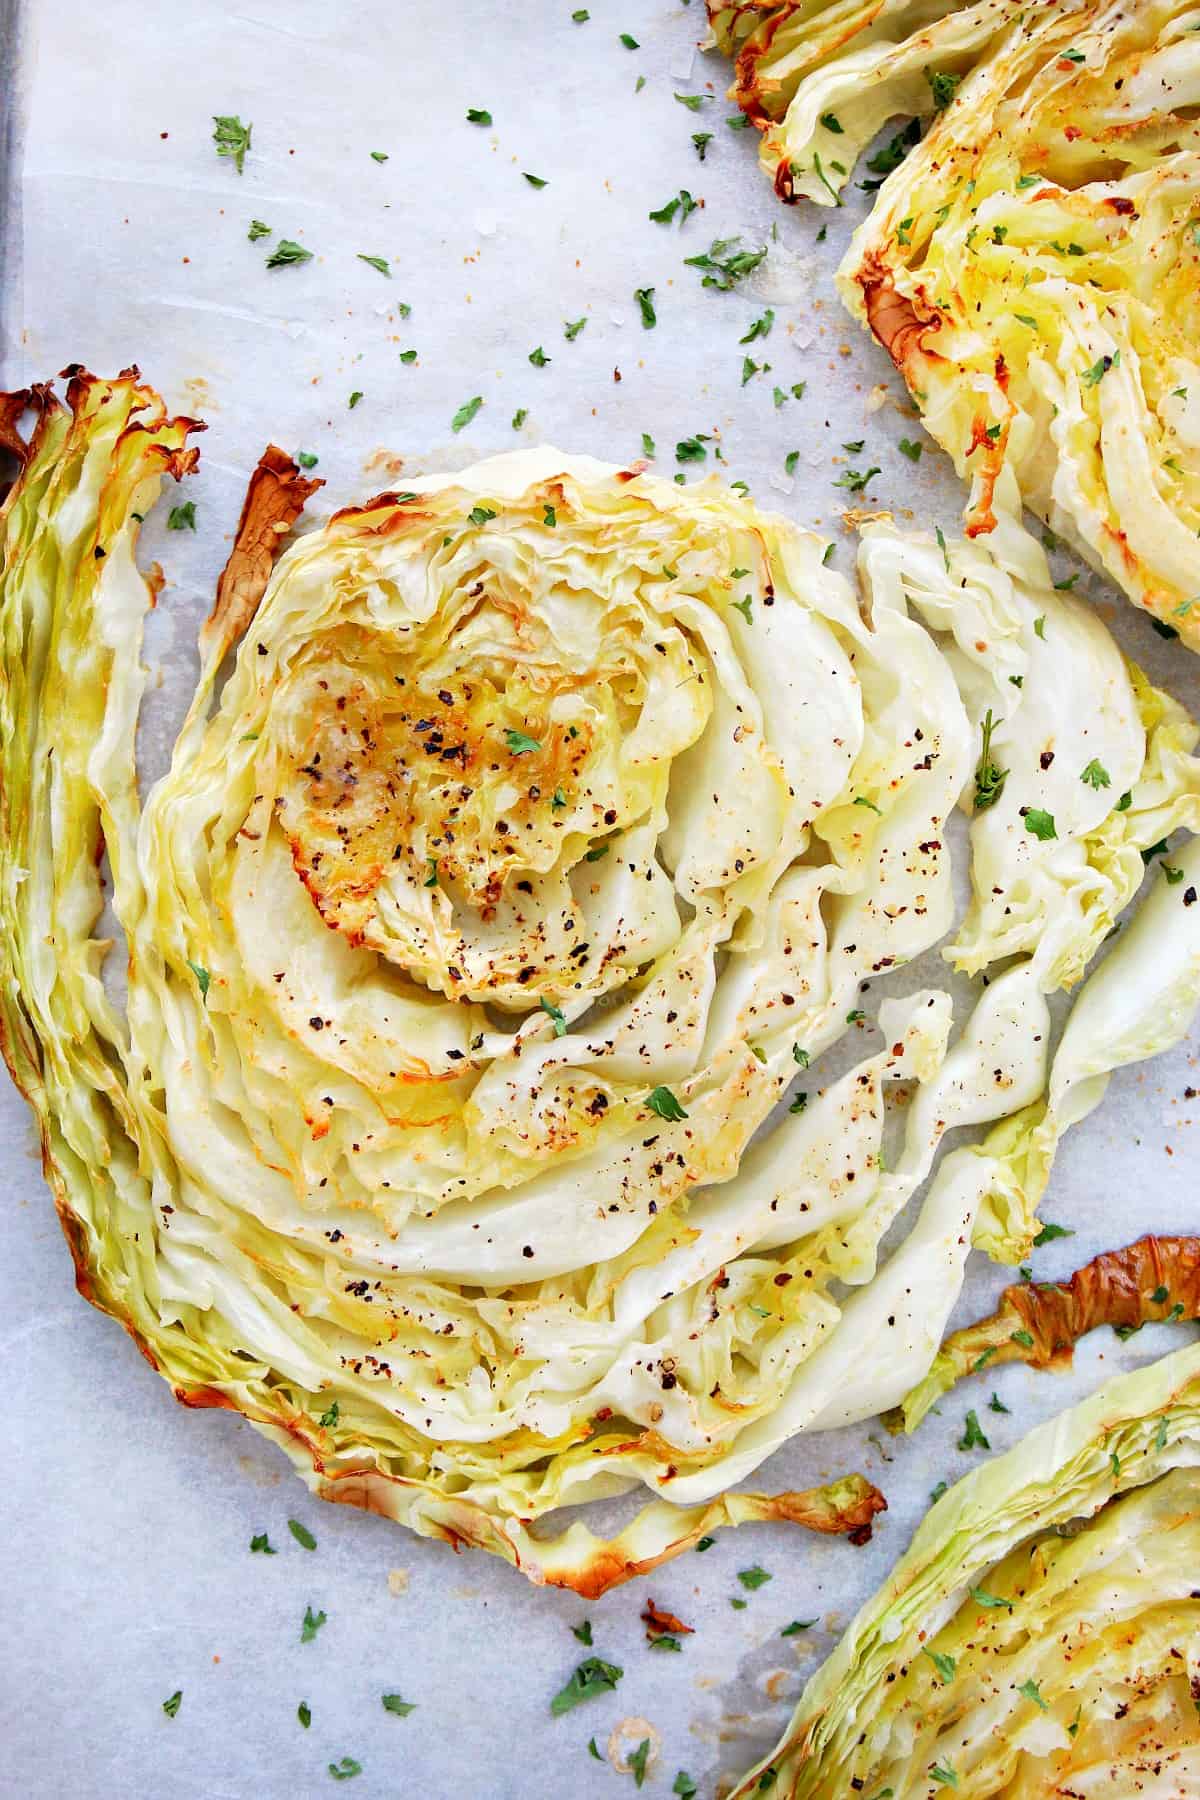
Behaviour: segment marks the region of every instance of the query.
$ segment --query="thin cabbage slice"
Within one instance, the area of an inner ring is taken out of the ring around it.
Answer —
[[[990,545],[939,545],[880,523],[861,545],[860,593],[823,566],[823,542],[710,482],[687,488],[547,450],[501,458],[340,513],[273,559],[314,486],[275,448],[260,464],[202,642],[201,678],[167,773],[140,804],[135,767],[142,620],[153,596],[133,552],[163,472],[186,473],[188,431],[132,373],[107,383],[78,373],[64,409],[39,389],[35,433],[3,516],[3,819],[0,824],[3,1049],[40,1120],[49,1174],[85,1294],[122,1321],[185,1402],[236,1409],[284,1445],[310,1486],[591,1593],[648,1567],[720,1522],[775,1515],[862,1536],[882,1498],[859,1476],[814,1494],[718,1498],[793,1433],[891,1406],[930,1366],[974,1241],[1013,1261],[1028,1249],[1058,1135],[1100,1097],[1106,1068],[1174,1042],[1192,1005],[1190,875],[1156,924],[1115,947],[1052,1060],[1049,997],[1080,975],[1133,884],[1146,834],[1194,823],[1194,727],[1049,580],[1041,553],[1010,519]],[[938,984],[874,992],[954,927],[951,815],[973,806],[983,713],[1007,703],[1005,807],[971,824],[976,893],[1005,885],[1028,937],[969,914],[950,955],[989,981],[965,1010]],[[658,1502],[606,1546],[577,1525],[555,1540],[535,1530],[544,1513],[643,1485]],[[104,984],[102,847],[130,957],[124,1015]],[[1169,989],[1174,1003],[1137,1017],[1110,971],[1129,950],[1140,994]],[[1043,735],[1072,749],[1060,791],[1023,745]],[[1131,797],[1070,774],[1084,752],[1104,757]],[[1082,736],[1073,701],[1089,682],[1105,696]],[[882,1238],[913,1207],[908,1232],[881,1267]],[[1060,646],[1070,681],[1039,654],[1043,640]],[[1053,804],[1053,843],[1026,827]],[[939,1163],[947,1131],[969,1136]]]
[[[945,1789],[983,1800],[1008,1794],[1191,1795],[1200,1779],[1200,1733],[1194,1697],[1200,1677],[1200,1609],[1194,1575],[1200,1544],[1200,1344],[1106,1384],[1081,1405],[1043,1424],[1007,1453],[980,1465],[937,1500],[883,1586],[861,1609],[834,1652],[812,1677],[776,1749],[734,1789],[734,1800],[769,1790],[800,1800],[854,1793],[914,1800]]]

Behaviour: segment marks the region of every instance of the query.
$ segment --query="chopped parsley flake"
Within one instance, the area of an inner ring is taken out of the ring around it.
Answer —
[[[176,1690],[171,1696],[162,1703],[162,1710],[169,1717],[173,1718],[178,1714],[182,1699],[182,1690]]]
[[[327,1616],[324,1611],[314,1612],[311,1606],[307,1606],[303,1617],[300,1641],[306,1643],[313,1641],[321,1627],[327,1622]]]
[[[730,239],[714,239],[707,251],[685,259],[685,265],[703,270],[702,286],[724,292],[730,291],[764,261],[768,253],[766,244],[758,251],[739,250],[740,237],[736,236]]]
[[[303,1728],[308,1729],[311,1724],[311,1709],[306,1701],[301,1701],[298,1706],[297,1711],[297,1717],[299,1722]]]
[[[745,334],[739,339],[739,343],[743,345],[748,344],[758,339],[769,335],[774,322],[775,316],[773,309],[768,308],[761,316],[753,321]]]
[[[689,110],[695,112],[699,111],[704,104],[711,100],[712,96],[701,94],[683,94],[675,92],[674,97],[677,102]]]
[[[816,1617],[809,1619],[798,1619],[794,1620],[781,1630],[780,1635],[784,1638],[793,1636],[810,1629],[820,1623]]]
[[[1119,349],[1111,355],[1105,354],[1093,365],[1082,373],[1081,380],[1086,387],[1094,387],[1112,367],[1117,366],[1120,360],[1120,353]]]
[[[692,142],[696,149],[698,158],[702,163],[705,159],[707,147],[711,141],[713,134],[709,132],[698,132],[692,135]]]
[[[451,422],[451,428],[454,433],[458,433],[468,425],[475,417],[483,404],[482,396],[477,395],[461,406],[456,412]]]
[[[699,435],[691,438],[679,441],[676,446],[676,461],[680,463],[706,461],[707,452],[704,444]]]
[[[869,159],[866,166],[876,176],[885,177],[900,165],[910,148],[920,139],[920,122],[914,119]],[[864,189],[872,191],[882,185],[880,181],[862,183]]]
[[[213,115],[214,128],[213,139],[218,156],[232,158],[239,176],[243,173],[245,156],[251,145],[252,124],[245,126],[237,115]]]
[[[529,172],[523,170],[523,176],[527,183],[532,187],[539,190],[545,188],[548,184],[548,180],[540,177]]]
[[[539,345],[534,350],[530,352],[527,359],[531,365],[540,368],[546,366],[553,360],[545,354],[543,347]]]
[[[954,1679],[956,1672],[956,1660],[951,1656],[925,1647],[924,1652],[931,1660],[943,1684],[947,1684]]]
[[[921,442],[902,438],[899,442],[898,447],[901,453],[914,463],[918,462],[922,454],[923,446]]]
[[[619,40],[624,47],[631,51],[638,49],[640,46],[638,41],[628,32],[621,32],[619,35]]]
[[[967,1412],[963,1436],[957,1441],[957,1447],[963,1451],[979,1448],[990,1451],[990,1442],[980,1426],[976,1411],[972,1409]]]
[[[772,1579],[771,1575],[756,1564],[749,1568],[738,1572],[738,1579],[742,1586],[748,1590],[753,1591],[764,1585]]]
[[[1034,808],[1024,808],[1023,813],[1026,830],[1043,842],[1058,838],[1053,814],[1042,809]]]
[[[493,118],[490,110],[471,107],[467,109],[466,116],[467,121],[482,127],[490,127],[493,123]]]
[[[925,73],[929,82],[935,107],[939,112],[951,105],[962,78],[960,74],[942,70],[932,71],[927,69]]]
[[[362,1772],[362,1765],[352,1757],[343,1756],[338,1763],[331,1762],[327,1765],[329,1774],[336,1780],[343,1780],[355,1777]]]
[[[259,219],[252,219],[247,234],[249,241],[253,242],[263,237],[271,234],[271,227]]]
[[[518,755],[540,751],[542,747],[540,741],[516,729],[508,728],[504,734],[507,747],[513,755]]]
[[[552,1020],[555,1037],[561,1037],[565,1035],[567,1028],[565,1017],[561,1009],[543,997],[540,1002],[541,1008]],[[590,1643],[590,1637],[581,1640]],[[577,1630],[576,1635],[580,1635]]]
[[[689,1116],[671,1089],[665,1086],[657,1086],[648,1097],[646,1103],[651,1111],[667,1122],[680,1122]]]
[[[652,329],[657,323],[657,317],[653,302],[655,291],[654,287],[636,289],[633,294],[640,308],[642,325],[644,329]]]
[[[289,1529],[294,1538],[301,1546],[310,1551],[315,1551],[318,1543],[310,1530],[301,1522],[295,1519],[288,1519],[288,1525]]]
[[[416,1709],[416,1703],[405,1702],[398,1693],[386,1693],[381,1696],[381,1704],[385,1711],[396,1716],[407,1717]]]
[[[680,224],[684,223],[691,213],[697,210],[697,203],[688,190],[680,189],[674,197],[660,207],[651,211],[648,216],[651,221],[664,224],[670,224],[678,212],[680,215]]]
[[[356,408],[364,396],[362,390],[355,390],[348,396],[348,409],[352,410]]]
[[[1042,1223],[1041,1228],[1033,1241],[1035,1248],[1039,1248],[1054,1240],[1069,1237],[1075,1235],[1074,1230],[1049,1221]]]
[[[261,1533],[253,1536],[250,1542],[250,1551],[273,1555],[277,1553],[269,1542],[268,1533]]]
[[[168,528],[172,530],[181,530],[188,529],[194,532],[196,528],[195,515],[196,501],[188,501],[170,509],[168,517]]]
[[[312,259],[312,252],[292,240],[281,238],[266,262],[266,268],[271,269],[304,263]]]
[[[872,478],[881,472],[877,465],[872,467],[863,472],[852,469],[845,469],[832,485],[843,487],[852,492],[859,493],[864,491]]]
[[[550,1710],[553,1716],[560,1716],[581,1704],[608,1691],[615,1689],[624,1672],[620,1666],[592,1657],[579,1664],[563,1688],[550,1701]]]
[[[645,1780],[647,1759],[650,1749],[650,1739],[645,1737],[628,1756],[628,1769],[634,1774],[635,1787],[639,1789],[643,1786]]]
[[[974,805],[976,811],[986,810],[996,803],[1003,791],[1009,770],[1000,768],[992,757],[991,750],[992,735],[997,724],[989,707],[982,722],[982,746],[980,758],[975,771],[975,786]]]
[[[1111,778],[1108,772],[1097,759],[1092,759],[1081,772],[1080,780],[1098,790],[1108,788],[1111,784]]]

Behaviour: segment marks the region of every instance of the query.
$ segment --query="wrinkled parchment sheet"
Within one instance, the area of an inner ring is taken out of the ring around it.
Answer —
[[[167,497],[145,547],[168,576],[147,647],[157,686],[143,739],[147,772],[160,768],[195,670],[194,635],[233,532],[247,475],[267,440],[320,455],[314,518],[420,471],[539,441],[620,461],[636,456],[647,431],[671,473],[676,440],[705,431],[758,499],[836,537],[838,565],[851,566],[838,470],[879,464],[869,499],[923,525],[953,525],[962,490],[931,443],[915,467],[896,446],[921,434],[890,363],[839,310],[830,276],[866,198],[855,185],[839,211],[781,208],[756,166],[754,134],[729,129],[724,63],[695,49],[705,27],[700,0],[589,0],[590,20],[573,23],[571,0],[138,0],[27,0],[10,92],[21,113],[7,192],[21,255],[6,267],[6,386],[80,361],[105,374],[135,360],[172,406],[204,416],[194,534],[163,531]],[[609,1763],[609,1736],[623,1719],[653,1743],[644,1792],[665,1797],[682,1768],[705,1796],[773,1741],[811,1668],[906,1544],[932,1487],[983,1454],[955,1449],[972,1405],[997,1451],[1111,1373],[1161,1354],[1193,1328],[1149,1328],[1125,1344],[1098,1332],[1067,1375],[990,1371],[949,1398],[913,1440],[893,1440],[871,1425],[794,1443],[755,1476],[754,1486],[801,1486],[857,1467],[881,1485],[891,1506],[868,1547],[814,1539],[784,1527],[746,1527],[595,1603],[531,1586],[498,1562],[415,1539],[388,1522],[310,1501],[277,1452],[236,1419],[179,1408],[118,1327],[77,1300],[23,1104],[0,1088],[0,1327],[9,1451],[0,1490],[5,1792],[27,1796],[272,1800],[329,1792],[328,1764],[355,1759],[354,1799],[591,1800],[635,1790]],[[1065,1141],[1043,1213],[1075,1231],[1035,1254],[1040,1279],[1148,1230],[1183,1231],[1198,1218],[1194,1045],[1115,1079],[1105,1106]],[[1136,657],[1195,709],[1199,669],[1087,573],[1079,582]],[[682,258],[734,233],[771,254],[736,294],[708,292]],[[589,1652],[624,1667],[618,1690],[555,1720],[549,1699]],[[648,1652],[638,1614],[649,1596],[696,1628],[679,1655]],[[213,152],[212,114],[254,122],[244,175]],[[985,1311],[1006,1275],[977,1257],[955,1320]],[[680,230],[646,218],[683,186],[702,204]],[[267,272],[265,257],[279,234],[314,251],[311,263]],[[633,290],[655,287],[658,328],[643,330]],[[777,314],[769,339],[737,341],[767,305]],[[450,418],[476,393],[485,405],[458,437]],[[328,1616],[315,1642],[299,1642],[308,1605]],[[773,1579],[745,1593],[736,1572],[758,1563]],[[316,1533],[314,1553],[292,1540],[289,1516]],[[407,1718],[383,1710],[385,1691],[417,1704]],[[277,1556],[251,1555],[250,1536],[267,1531]],[[491,110],[492,129],[466,124],[468,106]],[[741,382],[746,351],[772,369]],[[570,1633],[590,1618],[592,1653]],[[693,113],[674,93],[712,95]],[[702,165],[690,139],[713,133]],[[805,399],[772,400],[804,380]],[[387,279],[358,256],[389,259]],[[248,242],[252,218],[275,235]],[[819,1622],[784,1639],[793,1618]]]

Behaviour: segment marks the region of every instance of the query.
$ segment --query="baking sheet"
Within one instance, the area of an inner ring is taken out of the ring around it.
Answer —
[[[866,196],[826,214],[779,207],[755,164],[754,133],[729,130],[723,62],[696,53],[701,5],[593,0],[579,25],[567,0],[373,0],[333,7],[306,0],[107,1],[41,0],[21,12],[18,65],[6,72],[18,151],[6,170],[5,385],[81,361],[104,373],[136,360],[172,404],[205,417],[195,533],[148,542],[169,574],[147,651],[160,680],[144,742],[148,770],[160,765],[194,666],[194,632],[229,544],[247,475],[267,439],[320,455],[316,516],[410,473],[537,441],[624,461],[649,432],[668,471],[677,439],[707,431],[759,500],[829,532],[850,564],[834,478],[847,461],[882,466],[869,499],[951,526],[962,497],[947,460],[929,444],[915,467],[896,448],[919,433],[890,364],[838,310],[830,275]],[[783,1527],[747,1527],[596,1603],[530,1587],[505,1566],[418,1540],[384,1521],[310,1501],[277,1452],[236,1419],[179,1408],[117,1327],[77,1300],[25,1110],[6,1083],[0,1091],[0,1201],[6,1226],[0,1297],[10,1451],[0,1500],[5,1791],[32,1796],[282,1797],[328,1791],[330,1762],[358,1760],[354,1796],[603,1797],[633,1790],[602,1756],[620,1719],[645,1718],[663,1738],[644,1791],[667,1795],[680,1768],[707,1794],[776,1737],[804,1677],[906,1543],[935,1482],[964,1473],[973,1457],[955,1449],[967,1405],[977,1407],[996,1451],[1115,1371],[1180,1343],[1184,1330],[1149,1329],[1124,1345],[1101,1332],[1064,1377],[1007,1368],[952,1397],[914,1440],[890,1441],[870,1425],[793,1444],[758,1473],[754,1486],[798,1486],[858,1467],[884,1487],[891,1508],[867,1548],[812,1539]],[[1065,1142],[1043,1212],[1077,1233],[1037,1253],[1037,1275],[1048,1278],[1141,1231],[1196,1227],[1196,1039],[1189,1048],[1116,1078],[1104,1107]],[[1086,573],[1080,580],[1129,650],[1193,709],[1200,704],[1197,669]],[[570,1631],[588,1617],[597,1653],[625,1669],[618,1691],[555,1720],[547,1702],[587,1652]],[[739,293],[706,292],[682,259],[735,232],[771,254]],[[648,1652],[638,1616],[648,1594],[696,1628],[679,1655]],[[213,113],[254,121],[244,176],[212,151]],[[271,238],[248,242],[254,217],[315,252],[310,264],[267,272]],[[976,1258],[956,1318],[977,1316],[1004,1283],[1004,1273]],[[646,218],[682,186],[704,203],[680,231]],[[633,289],[654,286],[659,325],[643,330]],[[456,408],[477,393],[485,405],[461,437],[449,429]],[[777,314],[769,339],[737,341],[768,304]],[[299,1642],[307,1605],[328,1615],[315,1643]],[[736,1572],[757,1562],[773,1580],[745,1594]],[[319,1542],[309,1553],[288,1534],[288,1517],[306,1521]],[[384,1691],[417,1704],[403,1719],[383,1711]],[[772,390],[803,381],[806,397],[775,407]],[[279,1554],[251,1555],[249,1539],[264,1530]],[[741,384],[746,352],[773,367]],[[468,105],[492,111],[492,129],[465,123]],[[812,1631],[780,1638],[792,1618],[819,1618]],[[562,322],[583,316],[587,328],[567,343]],[[674,94],[715,94],[692,112]],[[357,258],[389,258],[390,280]],[[703,165],[690,139],[713,132]]]

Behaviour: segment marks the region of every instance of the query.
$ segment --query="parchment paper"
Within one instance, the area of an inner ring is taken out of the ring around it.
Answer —
[[[593,0],[579,25],[568,0],[208,1],[35,0],[23,11],[20,67],[9,72],[20,156],[9,169],[6,386],[79,360],[104,373],[136,360],[173,405],[205,416],[194,536],[155,530],[170,584],[154,618],[149,660],[163,678],[144,737],[148,771],[159,766],[194,670],[193,635],[232,535],[248,471],[267,440],[320,455],[316,516],[412,472],[539,440],[624,461],[650,432],[669,472],[677,439],[706,431],[757,498],[837,537],[839,564],[850,566],[837,472],[879,463],[869,500],[951,526],[962,498],[948,463],[929,442],[915,467],[895,447],[920,433],[889,363],[839,311],[830,275],[866,198],[855,186],[838,212],[783,209],[755,165],[754,133],[730,130],[720,97],[689,111],[672,94],[722,94],[728,70],[693,47],[705,28],[699,1]],[[288,1797],[329,1791],[329,1762],[359,1761],[352,1795],[519,1800],[632,1793],[632,1778],[589,1756],[622,1718],[644,1717],[663,1737],[644,1791],[665,1796],[683,1768],[705,1794],[775,1739],[802,1680],[906,1543],[936,1481],[964,1473],[973,1457],[954,1448],[973,1405],[997,1451],[1114,1371],[1161,1354],[1192,1328],[1148,1329],[1124,1345],[1098,1333],[1066,1377],[1004,1370],[953,1396],[913,1440],[890,1440],[870,1426],[793,1444],[755,1477],[755,1486],[793,1487],[859,1467],[882,1485],[892,1508],[866,1549],[750,1526],[595,1604],[531,1587],[504,1566],[417,1540],[385,1522],[310,1501],[276,1452],[237,1420],[179,1408],[116,1326],[78,1301],[22,1102],[0,1089],[0,1327],[9,1449],[1,1492],[3,1791],[24,1796]],[[1066,1140],[1043,1212],[1076,1232],[1036,1254],[1041,1278],[1145,1231],[1196,1228],[1194,1044],[1115,1080],[1104,1108]],[[1135,656],[1194,709],[1198,669],[1086,573],[1080,580]],[[587,1651],[569,1629],[588,1617],[597,1653],[626,1670],[617,1692],[554,1720],[547,1703]],[[771,255],[737,294],[706,292],[682,258],[736,232]],[[638,1616],[648,1594],[696,1628],[680,1655],[648,1652]],[[244,176],[211,145],[214,113],[254,122]],[[976,1258],[957,1319],[984,1311],[1006,1275]],[[703,203],[681,230],[646,218],[682,186]],[[267,272],[265,257],[280,234],[314,251],[310,264]],[[738,340],[768,304],[777,312],[772,335],[743,348]],[[454,437],[450,418],[475,393],[486,402],[469,430]],[[633,289],[654,286],[658,328],[643,330]],[[328,1614],[315,1643],[299,1642],[306,1605]],[[757,1562],[773,1580],[746,1594],[736,1572]],[[309,1553],[288,1534],[288,1517],[304,1520],[319,1540]],[[385,1691],[418,1705],[403,1719],[383,1711]],[[468,105],[492,111],[492,129],[465,123]],[[779,1630],[797,1616],[819,1625],[785,1640]],[[745,354],[772,367],[741,385]],[[356,258],[389,258],[390,280]],[[264,1530],[279,1554],[249,1553]],[[712,131],[703,165],[690,139]],[[805,399],[772,400],[805,380]],[[247,241],[255,217],[274,235]]]

